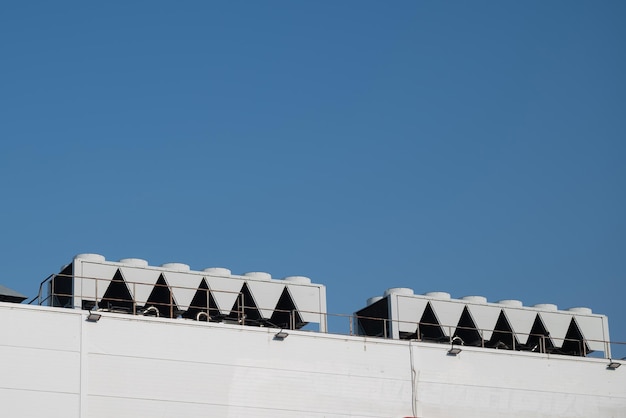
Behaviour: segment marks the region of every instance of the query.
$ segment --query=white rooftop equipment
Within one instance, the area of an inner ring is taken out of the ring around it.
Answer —
[[[311,279],[301,276],[291,276],[284,279],[275,279],[267,272],[251,272],[236,276],[228,269],[219,267],[207,268],[202,271],[192,271],[189,265],[181,263],[166,263],[159,266],[150,266],[147,261],[136,258],[125,258],[118,261],[109,261],[99,254],[79,254],[57,274],[49,277],[46,302],[50,306],[177,318],[204,320],[291,329],[299,329],[309,323],[317,323],[321,332],[326,332],[326,291],[324,285],[311,283]]]
[[[355,313],[357,331],[359,335],[383,337],[397,339],[408,339],[491,348],[581,356],[585,356],[595,351],[604,352],[606,358],[610,358],[608,320],[605,315],[595,314],[588,308],[578,307],[560,311],[555,304],[539,304],[529,307],[518,300],[502,300],[490,304],[484,296],[469,296],[453,300],[447,292],[430,292],[423,295],[416,295],[411,288],[390,288],[378,297],[369,298],[365,307]]]

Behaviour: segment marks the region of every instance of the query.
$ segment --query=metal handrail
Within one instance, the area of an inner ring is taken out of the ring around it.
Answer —
[[[33,304],[34,301],[37,300],[37,304],[39,305],[43,304],[41,302],[42,290],[45,283],[51,280],[56,276],[55,274],[51,274],[45,279],[40,283],[37,296],[33,297],[27,304]]]
[[[485,331],[493,333],[495,330],[434,323],[403,321],[385,318],[346,314],[335,314],[324,312],[297,310],[283,310],[272,307],[261,307],[254,305],[245,305],[244,293],[206,289],[207,295],[206,306],[196,306],[190,305],[188,309],[192,308],[199,309],[211,320],[209,301],[209,293],[237,293],[237,309],[231,310],[231,314],[236,313],[237,323],[244,325],[250,320],[245,316],[246,309],[256,309],[260,310],[269,309],[275,312],[285,313],[289,315],[288,327],[274,326],[278,328],[287,328],[293,330],[297,328],[296,317],[298,313],[305,313],[319,315],[325,322],[330,317],[346,318],[348,322],[348,335],[360,335],[355,326],[355,321],[361,320],[382,321],[382,334],[377,336],[384,338],[389,338],[389,325],[411,324],[416,331],[414,340],[421,341],[420,326],[437,326],[448,331],[440,341],[451,345],[454,334],[451,329],[477,331],[480,336],[480,347],[487,348],[485,344],[487,341],[483,338]],[[605,355],[610,344],[626,345],[626,342],[621,342],[587,339],[582,340],[561,338],[556,339],[542,334],[522,333],[497,330],[497,332],[510,335],[512,347],[506,347],[511,350],[549,353],[548,340],[561,342],[560,347],[567,341],[578,343],[580,356],[587,356],[587,342],[599,342],[605,345]],[[55,278],[68,278],[94,281],[95,291],[97,296],[100,282],[110,282],[114,280],[92,277],[81,277],[73,275],[52,274],[40,283],[37,296],[31,299],[27,304],[53,305],[56,298],[73,298],[77,296],[84,300],[81,287],[81,294],[55,292],[53,285]],[[168,303],[153,303],[142,308],[154,307],[158,311],[158,306],[167,306],[169,313],[169,318],[176,318],[175,311],[177,307],[171,291]],[[137,282],[125,281],[126,285],[132,286],[133,294],[137,294],[136,291],[139,286],[162,286],[171,289],[179,289],[198,290],[194,287],[153,285]],[[526,341],[531,337],[537,338],[538,342],[537,347],[529,347],[525,345],[518,345],[518,335]],[[132,309],[129,313],[136,315],[145,311],[137,311],[137,302],[124,299],[107,298],[111,302],[132,302]],[[44,295],[44,287],[49,283],[51,287],[48,295]],[[270,321],[266,320],[262,323],[272,326]],[[102,311],[107,308],[95,306]],[[223,318],[223,313],[216,315]],[[339,332],[332,332],[339,334],[346,334]]]

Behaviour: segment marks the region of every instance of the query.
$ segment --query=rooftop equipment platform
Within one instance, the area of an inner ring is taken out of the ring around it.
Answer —
[[[289,329],[299,329],[310,323],[319,324],[319,331],[326,332],[326,295],[325,286],[312,283],[308,277],[292,276],[281,279],[273,279],[269,273],[251,272],[236,276],[227,268],[207,268],[201,271],[192,271],[188,265],[180,263],[167,263],[160,266],[150,266],[147,261],[135,258],[128,258],[115,262],[97,254],[79,254],[57,274],[50,276],[42,285],[38,302],[50,306],[90,310],[102,310],[132,314],[150,315],[164,317],[239,323],[245,325],[268,326]]]
[[[610,358],[608,320],[605,315],[594,314],[590,308],[578,307],[560,311],[555,304],[540,304],[529,307],[516,300],[501,300],[491,304],[483,296],[467,296],[460,299],[453,299],[446,292],[431,292],[418,296],[410,288],[390,288],[381,296],[370,298],[365,307],[356,312],[357,334],[367,336],[375,336],[398,339],[412,339],[460,345],[480,346],[491,348],[530,351],[580,356],[586,356],[595,351],[604,352],[605,357]]]

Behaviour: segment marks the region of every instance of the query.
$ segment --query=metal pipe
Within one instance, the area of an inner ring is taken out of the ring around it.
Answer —
[[[156,307],[152,306],[148,307],[143,313],[144,317],[145,316],[149,313],[153,312],[157,314],[155,315],[158,317],[160,317],[160,313],[158,309]]]

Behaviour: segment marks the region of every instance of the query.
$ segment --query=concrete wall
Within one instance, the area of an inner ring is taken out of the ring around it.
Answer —
[[[416,416],[428,418],[456,416],[475,417],[527,416],[544,417],[626,417],[626,367],[607,371],[605,359],[578,358],[465,347],[458,356],[449,356],[445,345],[290,331],[290,335],[282,341],[274,339],[274,329],[104,313],[99,322],[85,322],[85,311],[0,303],[0,415],[9,417],[241,417],[401,417]]]

